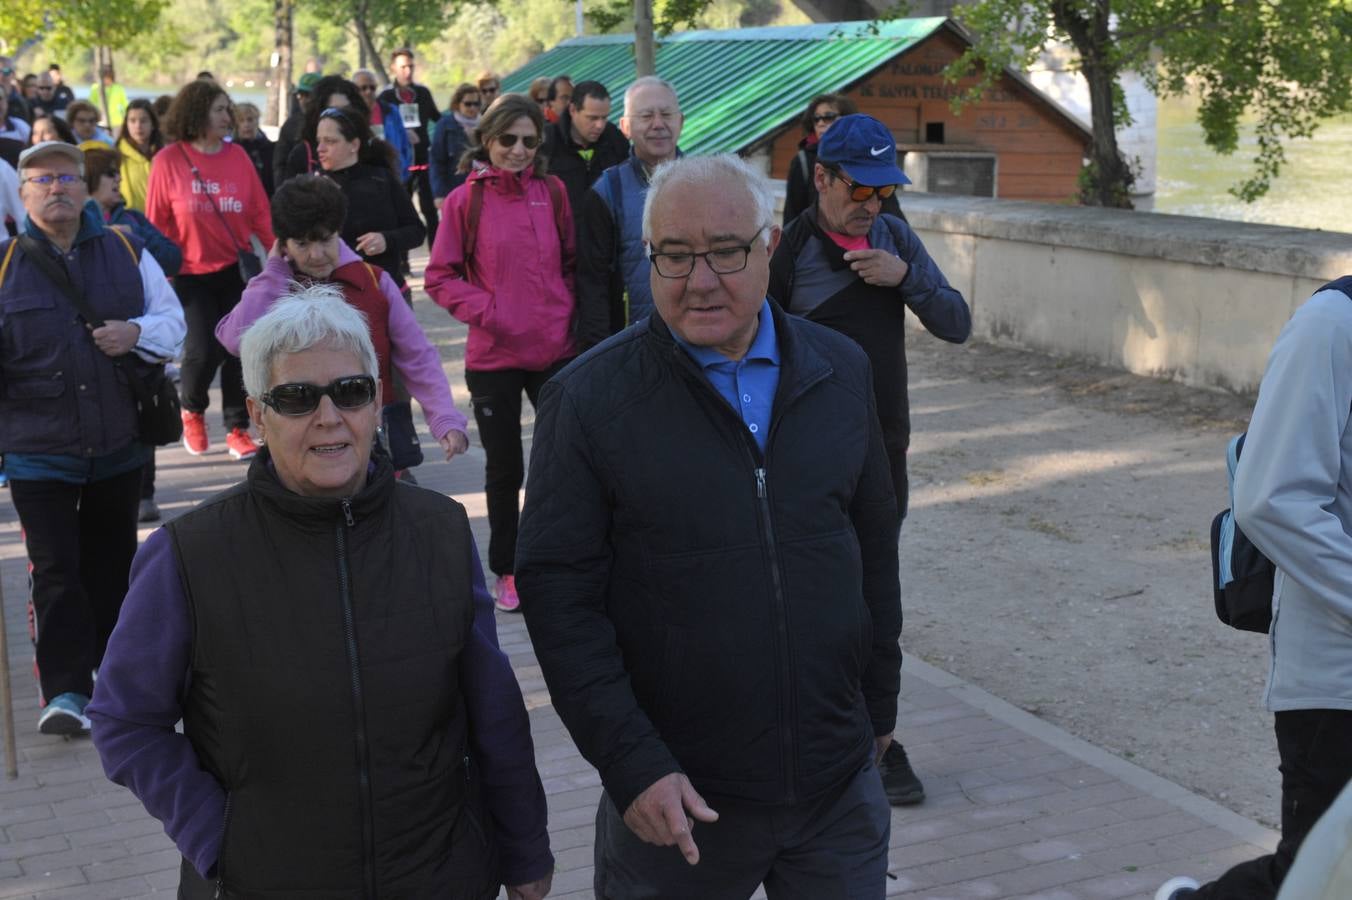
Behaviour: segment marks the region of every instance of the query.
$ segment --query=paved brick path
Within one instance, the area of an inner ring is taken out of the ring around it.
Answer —
[[[903,673],[901,735],[929,793],[924,805],[893,812],[889,895],[921,898],[1105,898],[1149,896],[1167,876],[1183,873],[1205,878],[1275,845],[1274,833],[1043,722],[930,665],[908,658]],[[36,734],[37,705],[25,619],[25,561],[12,504],[0,500],[0,562],[19,748],[20,778],[0,781],[0,897],[66,900],[175,895],[179,857],[162,831],[129,793],[105,780],[90,742],[46,737]],[[557,863],[553,897],[590,897],[592,822],[600,790],[598,776],[578,754],[555,714],[520,617],[499,615],[500,638],[515,667],[532,719],[539,765],[549,799],[551,832]],[[178,448],[159,451],[159,500],[168,515],[177,514],[241,477],[243,466],[224,457],[218,416],[212,412],[213,453],[194,459]],[[466,504],[482,551],[488,543],[482,492],[482,453],[476,448],[455,463],[430,462],[417,471],[421,482]],[[422,300],[418,312],[444,351],[461,406],[467,406],[456,358],[463,345],[463,332]]]

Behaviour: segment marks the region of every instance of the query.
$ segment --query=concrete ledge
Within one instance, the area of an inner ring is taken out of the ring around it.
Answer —
[[[907,218],[916,229],[1104,252],[1112,254],[1315,279],[1331,280],[1352,271],[1352,234],[1155,213],[950,196],[908,191],[902,197]]]

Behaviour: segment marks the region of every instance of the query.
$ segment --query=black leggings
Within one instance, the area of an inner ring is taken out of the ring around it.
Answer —
[[[523,390],[534,407],[544,384],[569,361],[564,359],[543,371],[510,370],[467,371],[465,376],[478,429],[480,442],[486,455],[485,488],[488,516],[490,526],[489,567],[497,575],[513,574],[519,519],[519,493],[525,477],[521,423],[521,397]]]
[[[222,414],[226,429],[247,429],[249,425],[245,401],[241,362],[221,345],[214,333],[216,326],[238,303],[244,286],[237,268],[233,265],[218,271],[200,275],[178,275],[174,285],[183,309],[187,327],[181,362],[180,400],[184,411],[204,413],[209,405],[209,387],[218,370],[221,374]]]

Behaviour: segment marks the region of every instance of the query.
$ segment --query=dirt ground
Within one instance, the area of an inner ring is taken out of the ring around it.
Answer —
[[[1232,631],[1215,619],[1210,588],[1209,525],[1212,516],[1227,504],[1224,450],[1228,438],[1244,428],[1254,401],[979,342],[955,348],[920,332],[908,335],[913,432],[910,456],[911,507],[901,541],[905,649],[1079,736],[1248,816],[1275,826],[1279,819],[1279,780],[1271,717],[1261,706],[1268,656],[1265,636]]]

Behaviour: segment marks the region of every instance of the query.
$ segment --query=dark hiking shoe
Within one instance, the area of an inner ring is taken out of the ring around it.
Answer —
[[[921,803],[925,796],[924,788],[910,765],[905,749],[900,743],[894,740],[889,745],[880,762],[879,767],[886,795],[890,804],[894,806],[907,806]]]

